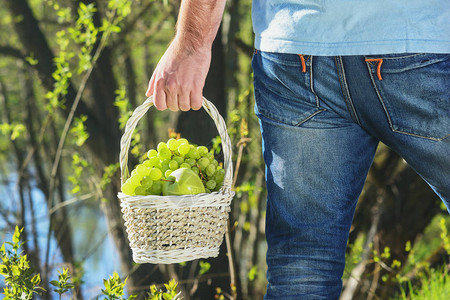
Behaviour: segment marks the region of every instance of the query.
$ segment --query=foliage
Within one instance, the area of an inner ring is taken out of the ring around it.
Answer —
[[[68,273],[68,268],[63,268],[62,272],[58,270],[59,275],[58,276],[58,280],[53,280],[49,283],[56,287],[57,288],[53,290],[59,294],[60,300],[62,295],[62,294],[66,293],[66,292],[75,287],[73,283],[70,282],[71,277]]]
[[[207,273],[210,269],[211,267],[210,263],[209,263],[205,261],[200,261],[199,264],[200,266],[199,275],[203,275]]]
[[[12,124],[7,123],[4,123],[0,124],[0,132],[4,135],[9,135],[11,140],[14,141],[26,131],[26,127],[22,124],[18,123],[10,123]]]
[[[128,279],[126,278],[122,281],[117,272],[114,272],[112,276],[111,276],[107,279],[108,280],[104,279],[104,286],[105,288],[101,290],[103,294],[107,296],[107,299],[114,300],[119,299],[123,300],[125,299],[127,300],[132,299],[136,297],[136,295],[132,295],[127,298],[122,297],[125,295],[124,288]]]
[[[442,268],[438,269],[429,269],[424,272],[420,277],[420,283],[418,287],[414,288],[411,281],[407,281],[408,285],[409,295],[407,292],[402,286],[401,291],[401,296],[393,299],[404,300],[427,300],[431,299],[436,300],[446,300],[450,294],[450,275],[446,268]]]
[[[178,292],[177,289],[178,284],[175,280],[171,280],[168,284],[164,284],[165,290],[165,291],[159,289],[154,285],[150,286],[150,292],[147,299],[150,300],[181,300],[181,292]]]
[[[393,257],[389,247],[385,247],[381,253],[375,249],[373,243],[369,243],[370,255],[365,262],[362,259],[364,251],[364,241],[367,237],[363,234],[356,239],[354,243],[348,245],[349,252],[346,258],[346,270],[351,270],[355,268],[357,264],[364,263],[368,265],[380,266],[375,272],[379,272],[383,270],[387,271],[381,278],[383,282],[390,283],[400,286],[401,292],[401,296],[391,298],[394,299],[447,299],[444,295],[448,295],[450,286],[449,276],[446,264],[437,268],[430,267],[430,258],[441,249],[447,251],[448,243],[448,227],[447,222],[450,217],[436,216],[426,230],[424,235],[416,241],[415,246],[408,240],[404,247],[404,251],[408,254],[407,261],[403,263],[395,257]],[[346,271],[346,278],[350,272]]]
[[[0,275],[4,276],[5,287],[3,291],[4,299],[31,299],[35,293],[39,290],[40,276],[39,274],[35,274],[34,269],[30,265],[27,255],[23,255],[22,251],[19,251],[23,243],[20,242],[20,235],[24,228],[20,229],[16,226],[14,233],[12,237],[12,242],[4,242],[0,248],[0,252],[2,263],[0,266]],[[7,249],[6,245],[11,246],[11,249]]]
[[[131,115],[129,99],[127,97],[125,88],[122,87],[122,88],[115,91],[116,95],[114,105],[118,107],[120,116],[118,121],[119,121],[120,130],[124,128],[128,119]]]
[[[43,288],[39,287],[41,280],[40,274],[35,274],[34,269],[31,267],[26,255],[19,251],[24,242],[20,242],[22,229],[20,229],[16,226],[15,231],[12,237],[12,242],[4,242],[0,248],[0,252],[2,263],[0,266],[0,273],[5,279],[6,286],[3,291],[4,299],[32,299],[34,294],[36,294],[38,290],[45,291]],[[100,291],[110,300],[129,300],[134,298],[138,295],[131,295],[125,299],[125,288],[128,278],[122,280],[116,271],[108,279],[104,279],[104,288]],[[147,299],[152,300],[181,300],[181,292],[176,291],[178,284],[175,280],[171,280],[168,284],[164,284],[166,291],[158,290],[154,284],[150,288],[150,292]],[[60,299],[62,295],[75,287],[71,280],[71,276],[68,268],[63,268],[62,271],[58,271],[58,280],[51,280],[49,283],[55,287],[54,291],[58,294]],[[11,249],[6,249],[6,245],[11,246]]]

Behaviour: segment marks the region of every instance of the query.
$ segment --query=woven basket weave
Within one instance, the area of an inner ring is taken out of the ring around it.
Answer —
[[[214,105],[203,97],[203,107],[214,121],[222,141],[222,147],[224,155],[224,166],[225,174],[223,184],[220,190],[216,192],[193,195],[171,196],[131,196],[121,193],[117,194],[121,204],[122,212],[129,241],[133,254],[133,260],[137,263],[144,263],[165,264],[182,262],[202,258],[214,257],[218,256],[220,246],[227,228],[227,224],[231,201],[234,195],[231,190],[231,186],[233,173],[231,157],[232,153],[230,139],[228,135],[225,123]],[[130,177],[127,165],[129,151],[132,134],[138,122],[153,104],[153,98],[150,97],[134,111],[127,123],[121,140],[120,163],[122,184]]]

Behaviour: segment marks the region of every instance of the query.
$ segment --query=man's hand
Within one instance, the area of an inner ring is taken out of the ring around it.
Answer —
[[[186,111],[192,109],[197,110],[202,107],[202,92],[207,74],[209,69],[211,57],[211,48],[200,48],[192,50],[183,47],[182,42],[176,39],[170,45],[159,62],[150,80],[146,94],[148,97],[154,95],[154,105],[159,110],[164,110],[168,108],[173,111],[181,110]]]
[[[154,105],[159,110],[164,110],[168,108],[173,111],[181,110],[186,111],[192,109],[197,110],[202,107],[202,91],[210,65],[211,59],[211,47],[218,30],[224,9],[226,0],[182,0],[177,21],[177,31],[174,39],[159,62],[150,80],[146,94],[148,97],[154,95]]]

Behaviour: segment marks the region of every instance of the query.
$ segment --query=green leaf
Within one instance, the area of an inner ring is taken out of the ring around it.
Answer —
[[[256,265],[254,266],[249,270],[248,275],[249,280],[252,281],[256,278],[258,272],[258,268]]]
[[[203,261],[200,261],[199,266],[200,264],[200,268],[199,275],[202,275],[206,273],[210,270],[211,265],[207,262]]]
[[[53,281],[50,281],[50,285],[51,284],[56,287],[57,287],[61,286],[59,285],[59,281],[55,280],[51,280]]]
[[[2,264],[1,266],[0,264],[0,275],[8,275],[8,269],[6,265]]]
[[[29,64],[33,66],[38,64],[39,61],[32,56],[29,56],[24,59],[29,63]]]
[[[11,269],[14,276],[18,276],[22,273],[21,272],[18,266],[14,265],[10,267],[12,268]]]
[[[20,231],[17,225],[15,228],[15,233],[14,231],[13,237],[12,239],[14,244],[18,244],[20,240],[20,235],[21,229]]]
[[[103,282],[104,280],[104,285],[107,291],[108,289],[108,292],[110,288],[110,284],[108,280],[104,279]]]
[[[31,280],[31,281],[34,285],[38,285],[39,284],[41,280],[40,278],[40,274],[37,274],[33,276]]]
[[[118,26],[112,26],[109,28],[112,32],[117,32],[115,33],[121,32],[121,28]]]

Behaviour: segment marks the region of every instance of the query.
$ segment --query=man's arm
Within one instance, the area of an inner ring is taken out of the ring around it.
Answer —
[[[183,0],[181,4],[180,11],[178,17],[176,34],[174,39],[159,62],[150,80],[146,94],[147,96],[154,95],[154,104],[157,109],[162,110],[168,108],[174,111],[181,110],[186,111],[190,109],[199,110],[202,105],[202,92],[206,77],[210,66],[211,56],[211,48],[219,27],[222,17],[226,0]]]

